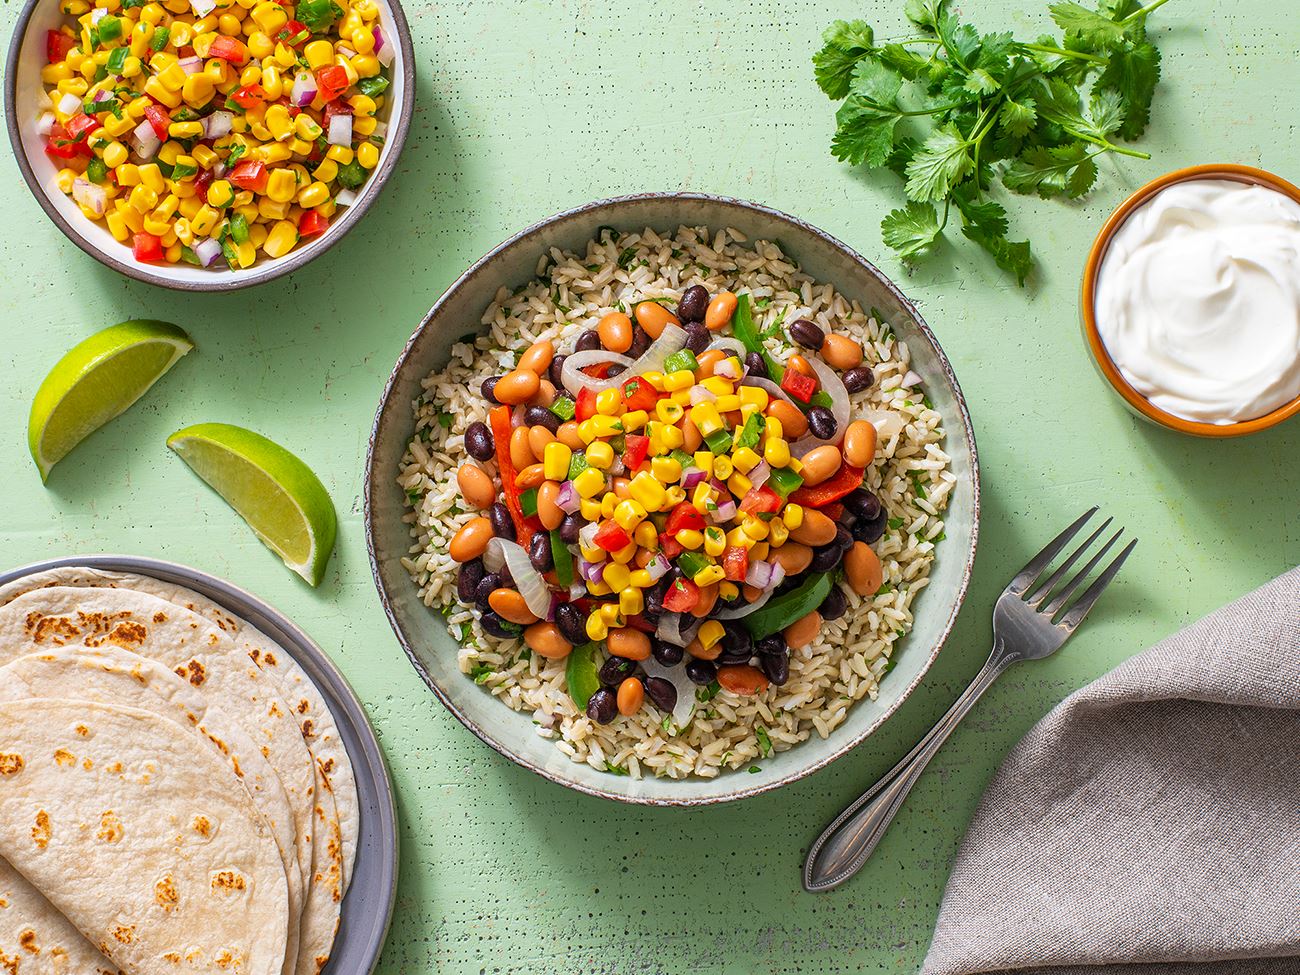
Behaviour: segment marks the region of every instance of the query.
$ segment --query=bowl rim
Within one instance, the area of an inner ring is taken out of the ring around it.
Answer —
[[[507,759],[557,785],[592,796],[635,805],[662,807],[700,807],[750,798],[790,784],[818,772],[862,743],[898,710],[924,678],[950,636],[969,589],[979,535],[980,519],[980,472],[974,431],[966,400],[946,353],[914,304],[882,271],[852,248],[831,235],[795,217],[765,205],[732,197],[694,192],[660,191],[625,195],[596,200],[538,220],[491,249],[448,285],[405,343],[384,386],[371,431],[366,460],[363,506],[367,551],[374,582],[390,626],[419,676],[457,720],[479,739]],[[910,313],[922,335],[935,351],[945,378],[954,392],[961,432],[970,456],[972,489],[972,525],[970,546],[962,555],[964,563],[952,608],[922,668],[898,697],[858,735],[845,738],[829,755],[770,782],[738,787],[723,795],[694,797],[628,795],[556,776],[551,770],[515,753],[465,714],[424,668],[398,620],[381,571],[376,547],[375,492],[377,484],[388,484],[391,478],[376,470],[378,437],[384,418],[391,409],[409,408],[409,402],[394,400],[395,387],[417,340],[454,293],[477,277],[499,255],[539,231],[605,208],[664,200],[676,202],[705,202],[761,214],[824,240],[872,276]]]
[[[1124,377],[1112,359],[1100,335],[1095,315],[1095,293],[1102,263],[1115,234],[1132,213],[1160,191],[1177,183],[1215,178],[1261,186],[1280,192],[1300,205],[1300,188],[1271,172],[1243,164],[1211,163],[1180,168],[1153,179],[1136,190],[1117,207],[1100,229],[1089,251],[1082,278],[1080,300],[1085,338],[1096,364],[1113,389],[1137,412],[1160,426],[1189,435],[1218,439],[1242,436],[1268,429],[1300,413],[1300,396],[1262,416],[1227,424],[1216,424],[1179,417],[1154,405]]]
[[[24,151],[17,112],[17,68],[32,17],[40,5],[51,0],[26,0],[13,29],[5,64],[4,112],[11,149],[27,187],[43,211],[73,244],[105,266],[135,280],[177,291],[199,293],[236,291],[271,281],[297,270],[326,253],[359,223],[394,171],[408,134],[416,95],[414,50],[409,26],[399,0],[385,0],[395,24],[405,96],[401,113],[389,121],[388,149],[357,200],[338,224],[327,228],[319,247],[314,250],[301,249],[230,277],[203,281],[179,281],[162,272],[123,261],[109,252],[96,247],[76,232],[47,196]],[[333,239],[326,241],[333,230]]]

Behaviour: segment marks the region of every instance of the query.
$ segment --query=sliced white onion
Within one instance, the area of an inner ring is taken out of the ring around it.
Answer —
[[[330,145],[350,147],[353,139],[353,116],[349,114],[335,114],[331,116],[327,134],[327,141]]]
[[[665,667],[652,658],[641,662],[641,667],[648,676],[661,678],[672,683],[677,692],[677,699],[672,714],[672,718],[679,732],[684,728],[690,720],[696,705],[696,685],[686,676],[684,664],[679,664],[671,668]]]
[[[771,574],[768,587],[758,599],[745,605],[728,609],[716,610],[711,614],[713,618],[721,620],[733,620],[742,618],[749,615],[767,603],[785,577],[784,567],[778,562],[773,562],[771,568]]]
[[[579,534],[579,542],[582,547],[589,549],[596,547],[594,539],[599,529],[599,525],[595,522],[589,522],[580,529]]]
[[[70,117],[76,115],[82,108],[82,99],[79,97],[70,93],[65,93],[59,100],[56,107],[60,114]]]
[[[662,371],[666,359],[686,346],[687,336],[685,331],[676,325],[668,324],[660,335],[641,356],[634,361],[627,357],[602,350],[575,353],[566,357],[562,372],[562,383],[569,392],[575,396],[585,387],[597,392],[618,385],[647,372]],[[580,369],[598,362],[615,362],[626,366],[626,370],[613,378],[599,380],[581,373]]]
[[[107,195],[104,188],[95,184],[84,178],[79,177],[73,181],[72,190],[72,196],[74,201],[97,216],[103,216],[105,212],[107,203]]]
[[[201,265],[205,267],[210,266],[220,258],[222,252],[220,242],[214,238],[207,238],[195,244],[193,250]]]
[[[335,197],[335,204],[338,206],[351,206],[355,204],[358,198],[357,194],[354,190],[345,188],[338,193]]]
[[[484,557],[484,563],[490,571],[498,572],[503,564],[508,568],[516,588],[523,597],[530,611],[543,620],[551,609],[551,593],[543,577],[533,566],[526,551],[518,544],[496,536],[488,544]]]
[[[42,136],[48,136],[51,132],[55,121],[55,117],[52,113],[47,111],[42,114],[37,121],[36,128],[37,133]]]
[[[739,339],[732,336],[723,336],[713,340],[708,349],[715,349],[724,351],[733,354],[743,362],[748,353],[748,349]]]
[[[696,618],[687,613],[680,613],[664,612],[657,626],[655,636],[661,640],[683,648],[687,647],[694,638],[703,621]]]
[[[378,138],[383,139],[386,135],[388,128],[388,123],[383,121],[377,121],[371,135]]]
[[[648,562],[644,568],[654,582],[656,582],[666,574],[670,570],[670,565],[666,557],[661,553],[656,553],[654,557]]]
[[[893,438],[902,431],[905,421],[901,414],[894,411],[880,410],[868,410],[864,418],[875,426],[879,437],[886,441]]]
[[[218,138],[232,132],[233,114],[222,111],[216,111],[207,116],[203,121],[205,137],[209,139]]]
[[[821,388],[828,393],[832,401],[831,409],[836,422],[835,435],[829,440],[822,440],[810,432],[790,444],[790,453],[797,458],[801,458],[810,451],[825,444],[838,442],[843,436],[848,424],[850,413],[849,394],[838,374],[829,366],[819,359],[813,358],[808,360],[820,380]]]
[[[349,60],[356,56],[356,52],[348,46],[343,44],[338,44],[335,49],[337,55],[341,55]]]

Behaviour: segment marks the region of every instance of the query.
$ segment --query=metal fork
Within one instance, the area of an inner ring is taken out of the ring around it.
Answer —
[[[1087,616],[1103,590],[1109,585],[1138,541],[1133,538],[1074,603],[1068,605],[1073,595],[1124,532],[1122,527],[1114,533],[1078,573],[1065,582],[1068,572],[1112,523],[1109,517],[1048,577],[1047,568],[1099,509],[1094,506],[1039,552],[1009,584],[996,602],[993,617],[994,646],[986,664],[936,726],[886,775],[841,813],[813,843],[804,866],[803,886],[810,892],[828,892],[858,872],[875,848],[928,763],[980,697],[1006,669],[1018,661],[1045,658],[1060,648]]]

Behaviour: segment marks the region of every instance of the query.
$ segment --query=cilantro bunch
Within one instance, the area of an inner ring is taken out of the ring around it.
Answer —
[[[1138,138],[1147,126],[1161,55],[1145,34],[1148,15],[1168,0],[1097,0],[1096,10],[1069,0],[1051,3],[1049,10],[1063,37],[1043,36],[1032,43],[1017,41],[1009,32],[984,34],[958,20],[945,0],[906,0],[905,12],[919,36],[877,46],[872,28],[863,21],[837,21],[823,34],[824,46],[813,58],[817,83],[832,100],[841,101],[831,153],[849,164],[889,168],[905,181],[906,205],[889,213],[882,222],[882,239],[906,261],[927,255],[952,220],[1022,286],[1033,265],[1029,241],[1009,241],[1006,208],[986,196],[997,180],[1011,192],[1077,199],[1091,188],[1097,177],[1096,157],[1112,152],[1144,159],[1150,155],[1115,143]]]

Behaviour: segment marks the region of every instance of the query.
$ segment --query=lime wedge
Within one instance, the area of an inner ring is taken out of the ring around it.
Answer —
[[[261,541],[284,560],[285,564],[314,587],[320,583],[336,539],[337,521],[333,504],[322,482],[299,458],[267,438],[244,428],[220,423],[202,423],[175,432],[166,443],[246,521]]]
[[[129,408],[194,345],[185,332],[173,324],[152,320],[132,320],[104,329],[73,347],[51,370],[38,389],[31,406],[28,435],[29,449],[45,481],[52,467],[87,436]]]

